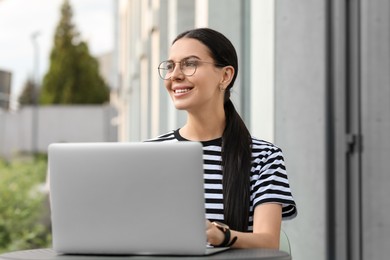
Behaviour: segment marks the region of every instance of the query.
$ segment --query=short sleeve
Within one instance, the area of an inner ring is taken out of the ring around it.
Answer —
[[[278,203],[282,205],[282,218],[285,220],[294,218],[297,214],[296,204],[292,195],[287,174],[282,150],[270,143],[264,142],[254,142],[252,149],[252,156],[253,160],[252,167],[251,185],[252,193],[251,191],[253,209],[257,206],[264,203]]]

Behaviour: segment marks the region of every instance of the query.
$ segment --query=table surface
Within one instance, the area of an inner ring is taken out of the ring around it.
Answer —
[[[90,260],[94,259],[103,260],[109,260],[142,259],[190,259],[194,260],[203,259],[233,259],[237,260],[241,259],[278,260],[291,260],[291,257],[288,253],[277,250],[267,249],[231,249],[227,251],[207,256],[109,256],[73,255],[59,255],[51,249],[34,249],[32,250],[16,251],[0,255],[0,260],[49,260]]]

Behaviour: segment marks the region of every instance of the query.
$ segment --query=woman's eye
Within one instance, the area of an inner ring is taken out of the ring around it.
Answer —
[[[192,60],[188,60],[184,62],[184,66],[189,67],[196,67],[197,65],[197,61]]]
[[[169,70],[173,70],[174,69],[174,65],[172,63],[168,63],[167,65],[166,63],[166,69]]]

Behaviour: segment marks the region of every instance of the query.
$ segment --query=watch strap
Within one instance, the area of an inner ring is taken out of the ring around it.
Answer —
[[[215,226],[224,233],[224,239],[222,243],[214,247],[229,247],[233,245],[236,242],[237,238],[238,237],[234,237],[230,242],[231,234],[231,233],[230,229],[221,227],[219,226]]]
[[[237,236],[233,237],[234,238],[230,241],[231,242],[227,244],[226,247],[231,247],[236,241],[237,240]]]

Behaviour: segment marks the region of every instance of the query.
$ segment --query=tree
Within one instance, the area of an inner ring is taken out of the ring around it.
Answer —
[[[44,77],[40,97],[40,104],[100,104],[109,100],[109,89],[107,85],[99,74],[99,65],[96,59],[90,55],[87,43],[80,40],[80,36],[72,22],[73,12],[68,0],[64,0],[61,9],[61,18],[55,32],[53,49],[51,50],[49,70]]]
[[[36,91],[36,89],[35,84],[31,78],[28,78],[24,85],[23,90],[18,100],[20,105],[33,105],[34,103],[34,91]]]

